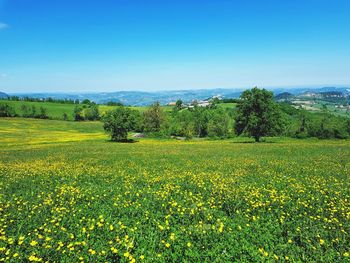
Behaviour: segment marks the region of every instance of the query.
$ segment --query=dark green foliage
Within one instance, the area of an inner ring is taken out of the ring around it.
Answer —
[[[238,135],[242,134],[246,134],[252,137],[254,137],[255,141],[259,142],[262,136],[269,136],[281,134],[284,124],[281,112],[278,106],[273,99],[273,93],[268,91],[264,89],[259,89],[255,87],[253,89],[244,91],[241,96],[237,106],[237,114],[235,118],[235,130]]]
[[[40,107],[40,111],[39,115],[36,115],[37,118],[44,119],[48,119],[47,113],[45,112],[47,112],[45,108],[44,107]]]
[[[7,104],[0,104],[0,117],[15,117],[16,115],[15,110]]]
[[[83,108],[77,105],[78,106],[75,106],[73,113],[73,117],[75,121],[80,121],[84,120],[83,114],[82,111],[83,113]]]
[[[103,127],[106,132],[110,134],[112,141],[116,141],[120,142],[127,141],[127,136],[128,132],[134,129],[136,125],[136,120],[137,112],[128,108],[124,107],[119,107],[114,110],[107,112],[103,119],[104,124]]]
[[[108,106],[124,106],[123,103],[119,102],[110,101],[105,104]]]
[[[29,107],[27,107],[27,106],[23,104],[22,106],[21,104],[21,110],[23,118],[24,117],[30,117]]]
[[[94,103],[89,103],[91,104],[84,104],[83,106],[77,105],[75,107],[73,112],[73,116],[75,121],[81,121],[85,120],[92,121],[99,120],[100,118],[99,110],[98,109],[98,105]]]
[[[89,107],[88,107],[83,110],[84,118],[86,120],[92,121],[95,120],[99,120],[100,118],[98,107],[98,105],[94,104],[90,104]]]
[[[179,98],[176,102],[176,105],[174,109],[177,110],[181,110],[183,106],[183,101],[180,99]]]
[[[168,135],[174,136],[178,136],[187,138],[198,137],[205,137],[207,136],[212,137],[223,138],[227,138],[231,132],[232,122],[231,122],[233,110],[232,109],[228,109],[200,107],[197,106],[192,109],[172,112],[168,119]]]
[[[221,100],[220,99],[220,103],[238,103],[239,101],[239,99],[231,98],[225,98]]]
[[[202,107],[195,106],[193,110],[194,127],[195,133],[197,137],[204,137],[208,135],[208,123],[210,119],[211,115],[209,109]]]
[[[144,113],[144,131],[149,132],[155,133],[161,131],[161,127],[165,120],[165,115],[163,110],[158,102],[157,102],[150,106],[150,108],[146,111]]]
[[[46,108],[40,106],[39,111],[38,113],[37,109],[35,105],[30,106],[32,107],[28,107],[28,106],[23,104],[21,107],[22,117],[29,118],[35,118],[44,119],[48,119],[47,112]]]
[[[228,137],[229,133],[229,128],[230,120],[228,115],[222,110],[216,110],[218,111],[213,111],[213,113],[208,123],[208,136],[213,137],[224,138]]]
[[[174,112],[169,123],[169,135],[176,136],[186,137],[188,139],[192,138],[194,135],[194,128],[193,121],[192,112],[191,112],[187,110],[186,110],[178,112]]]
[[[345,130],[349,135],[350,133],[350,120],[348,120],[346,121],[344,127],[345,125]]]
[[[85,104],[91,104],[91,101],[89,99],[85,99],[80,103]]]
[[[346,127],[346,122],[345,122],[340,118],[336,118],[333,116],[329,115],[325,115],[322,119],[315,119],[312,121],[308,127],[308,136],[311,137],[316,137],[320,139],[332,139],[330,138],[344,139],[349,137],[349,134]]]

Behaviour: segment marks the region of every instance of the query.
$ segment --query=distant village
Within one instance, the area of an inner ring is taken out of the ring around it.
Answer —
[[[310,111],[318,111],[322,110],[322,107],[333,106],[335,111],[339,110],[341,112],[349,112],[350,110],[349,98],[350,98],[349,94],[345,94],[341,92],[333,91],[331,92],[305,92],[301,94],[297,95],[293,95],[289,93],[283,93],[276,96],[276,100],[280,102],[289,102],[293,107],[297,108],[301,108]]]
[[[196,107],[194,106],[201,107],[210,107],[212,106],[214,101],[220,101],[223,99],[222,95],[215,95],[217,96],[213,96],[207,99],[201,100],[192,100],[191,102],[187,103],[182,103],[182,108],[186,108],[190,109]],[[176,101],[172,101],[167,104],[169,106],[176,106]]]

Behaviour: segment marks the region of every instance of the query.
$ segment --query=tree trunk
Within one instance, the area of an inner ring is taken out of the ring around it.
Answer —
[[[255,137],[255,142],[260,142],[260,136],[255,136],[254,139]]]

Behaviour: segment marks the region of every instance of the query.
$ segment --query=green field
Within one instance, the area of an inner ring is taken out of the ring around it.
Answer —
[[[56,262],[219,262],[239,261],[246,262],[349,262],[350,241],[350,140],[297,140],[278,138],[268,139],[269,143],[255,144],[244,138],[219,141],[186,141],[142,139],[134,143],[110,143],[99,122],[71,122],[14,118],[0,118],[0,261],[15,262],[41,261]]]
[[[340,105],[341,104],[332,103],[325,101],[317,101],[319,102],[315,104],[314,107],[317,108],[321,111],[323,110],[323,105],[325,105],[327,106],[327,110],[328,112],[333,114],[337,116],[346,117],[350,118],[350,111],[349,113],[346,109],[342,109],[335,107]]]
[[[63,120],[63,114],[66,113],[69,120],[73,120],[73,112],[76,105],[74,104],[68,104],[48,102],[38,102],[18,101],[0,100],[0,104],[7,104],[12,107],[19,116],[22,116],[21,105],[25,105],[30,108],[34,105],[39,113],[40,107],[44,107],[47,111],[47,115],[50,119],[59,120]],[[99,105],[99,110],[100,114],[102,114],[109,110],[114,110],[117,106]],[[149,107],[142,107],[130,106],[129,108],[142,112],[146,111]],[[165,112],[169,112],[173,110],[173,106],[161,106]]]
[[[50,102],[36,102],[20,101],[16,101],[0,100],[0,104],[7,104],[13,108],[17,114],[21,116],[22,115],[21,106],[25,104],[28,108],[29,107],[35,106],[37,111],[39,111],[40,107],[46,108],[47,114],[50,118],[59,120],[63,120],[63,115],[65,112],[68,116],[68,120],[73,120],[73,113],[75,105],[73,104],[52,103]]]

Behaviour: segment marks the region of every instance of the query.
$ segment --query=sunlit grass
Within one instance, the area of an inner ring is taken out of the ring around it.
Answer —
[[[245,138],[222,141],[187,141],[143,139],[135,143],[111,143],[103,132],[101,123],[79,123],[42,120],[12,119],[0,119],[0,256],[0,260],[11,262],[41,261],[72,262],[138,261],[151,262],[225,262],[232,261],[257,262],[266,261],[343,262],[349,259],[350,237],[350,142],[346,140],[335,141],[299,140],[280,138],[268,138],[266,143],[256,144]]]

